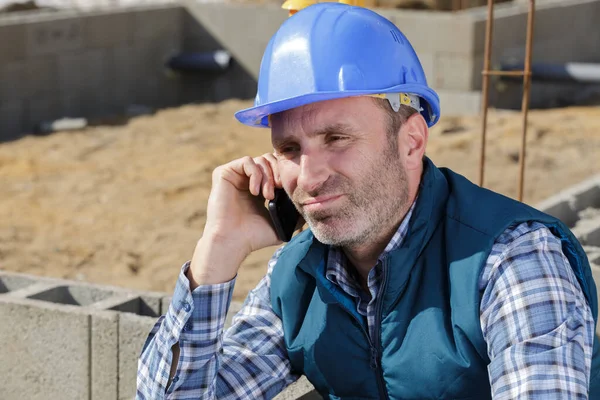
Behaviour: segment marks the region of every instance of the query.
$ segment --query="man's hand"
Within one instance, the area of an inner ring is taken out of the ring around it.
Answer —
[[[212,178],[212,187],[208,202],[206,222],[203,235],[197,244],[187,276],[192,290],[199,285],[221,283],[231,280],[236,274],[243,260],[253,251],[280,243],[263,202],[273,199],[275,187],[281,187],[276,158],[271,153],[256,158],[246,157],[232,161],[215,169]]]

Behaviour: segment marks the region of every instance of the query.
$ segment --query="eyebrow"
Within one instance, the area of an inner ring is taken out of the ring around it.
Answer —
[[[329,134],[351,134],[356,132],[353,128],[348,125],[343,123],[336,123],[334,124],[328,125],[307,134],[308,138],[312,138]],[[271,142],[274,148],[278,148],[284,145],[294,141],[295,137],[294,135],[288,135],[284,137],[279,139],[275,139]]]

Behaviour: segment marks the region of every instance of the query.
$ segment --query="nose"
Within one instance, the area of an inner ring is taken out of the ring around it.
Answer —
[[[329,172],[325,158],[313,152],[302,154],[300,158],[300,170],[297,181],[298,187],[305,192],[311,194],[318,190],[329,177]]]

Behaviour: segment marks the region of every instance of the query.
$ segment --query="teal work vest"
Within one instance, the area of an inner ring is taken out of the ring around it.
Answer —
[[[496,238],[511,225],[527,221],[540,221],[562,240],[563,248],[591,307],[595,322],[598,315],[596,290],[587,258],[579,243],[566,226],[556,219],[523,204],[477,186],[449,170],[437,168],[427,159],[418,198],[409,226],[409,232],[400,247],[386,256],[383,262],[382,286],[376,305],[376,334],[369,338],[365,318],[358,313],[353,299],[325,278],[327,247],[316,240],[309,230],[299,234],[283,249],[272,274],[271,287],[272,308],[283,322],[285,344],[294,370],[305,375],[326,399],[489,399],[492,395],[486,366],[490,363],[479,320],[481,294],[478,287],[481,272]],[[591,399],[600,398],[600,349],[597,337],[594,342],[594,351],[590,389]]]

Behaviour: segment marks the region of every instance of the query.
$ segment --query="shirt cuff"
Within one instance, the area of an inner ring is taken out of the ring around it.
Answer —
[[[186,275],[190,265],[189,261],[182,266],[171,302],[165,317],[165,328],[169,333],[174,344],[187,334],[203,332],[206,338],[216,337],[222,332],[233,293],[236,277],[229,281],[223,283],[199,286],[191,292],[189,280]]]

